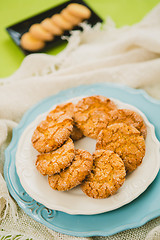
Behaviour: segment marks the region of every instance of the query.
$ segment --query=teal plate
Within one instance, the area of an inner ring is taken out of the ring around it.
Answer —
[[[43,224],[49,228],[58,232],[75,236],[85,237],[98,236],[106,236],[114,234],[127,229],[139,227],[148,221],[159,216],[160,216],[160,172],[154,181],[147,189],[147,190],[136,199],[130,203],[118,209],[106,213],[94,215],[71,215],[58,211],[50,210],[43,205],[37,202],[28,195],[22,187],[17,174],[15,164],[15,156],[19,139],[24,130],[38,115],[49,110],[53,105],[61,103],[75,97],[87,95],[95,95],[97,94],[115,98],[123,102],[133,105],[141,110],[146,116],[151,123],[155,126],[156,136],[160,141],[160,125],[159,121],[160,111],[160,101],[157,101],[148,96],[144,91],[132,89],[125,86],[107,83],[100,83],[102,84],[87,85],[81,86],[63,91],[42,101],[30,109],[24,116],[17,128],[13,129],[13,135],[12,140],[5,153],[5,159],[4,173],[6,182],[10,193],[22,209],[30,216],[37,221]]]

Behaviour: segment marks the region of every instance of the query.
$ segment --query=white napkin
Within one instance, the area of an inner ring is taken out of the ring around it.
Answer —
[[[142,88],[148,91],[149,94],[160,99],[160,7],[159,3],[141,22],[132,26],[128,26],[118,29],[114,25],[113,21],[109,18],[102,31],[99,24],[92,29],[87,24],[82,24],[84,28],[84,32],[74,31],[65,50],[56,56],[51,56],[44,54],[33,54],[25,58],[21,66],[14,75],[8,78],[0,80],[0,143],[3,147],[7,137],[7,133],[9,128],[15,127],[15,122],[19,122],[22,116],[27,109],[40,100],[59,91],[67,88],[84,84],[88,84],[100,82],[106,82],[121,83],[136,88]],[[30,232],[24,227],[18,228],[24,225],[24,220],[19,217],[18,224],[14,226],[14,231],[22,231],[27,237],[30,233],[33,239],[42,239],[41,235],[34,235],[36,229],[30,226]],[[0,187],[0,212],[4,213],[5,203],[9,210],[13,206],[12,201],[8,204],[8,195],[3,194]],[[12,225],[11,221],[14,210],[11,216],[1,224],[6,231],[8,231],[7,224],[10,226]],[[58,239],[63,239],[62,235],[49,230],[46,230]],[[0,174],[0,184],[7,193],[5,182]],[[129,239],[134,230],[130,230],[129,235],[127,233],[122,234],[125,239]],[[141,234],[143,240],[147,232],[144,227]],[[43,239],[48,239],[48,236],[45,232]],[[105,239],[118,239],[116,236]],[[19,215],[22,216],[22,211],[19,209]],[[39,223],[34,223],[33,226],[39,226]],[[29,219],[29,217],[25,216],[22,218]],[[46,228],[40,225],[41,229]],[[31,222],[33,220],[25,220]],[[3,196],[3,203],[1,200]]]

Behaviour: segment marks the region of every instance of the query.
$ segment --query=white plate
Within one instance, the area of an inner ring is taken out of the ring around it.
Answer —
[[[31,143],[31,138],[34,131],[39,122],[45,119],[48,112],[38,116],[24,131],[19,141],[16,156],[16,169],[21,183],[26,192],[34,199],[49,208],[55,210],[59,210],[71,214],[80,214],[89,215],[101,213],[113,210],[122,206],[132,201],[145,191],[147,188],[155,178],[159,170],[160,160],[159,147],[159,143],[155,135],[154,126],[150,124],[145,115],[136,108],[132,106],[113,99],[113,100],[119,108],[125,108],[133,110],[139,113],[143,118],[147,127],[146,149],[146,153],[142,163],[137,169],[126,177],[126,180],[122,187],[118,190],[116,194],[105,199],[92,199],[85,195],[81,190],[79,186],[71,190],[64,192],[60,192],[52,189],[49,185],[47,180],[47,176],[42,176],[37,170],[35,166],[36,157],[38,153],[33,147]],[[85,137],[75,143],[75,147],[87,150],[92,154],[95,150],[96,141],[90,138]],[[75,103],[83,97],[72,99],[69,101]]]

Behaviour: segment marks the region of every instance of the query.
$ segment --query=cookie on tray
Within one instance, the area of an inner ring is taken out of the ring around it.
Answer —
[[[140,133],[135,127],[127,125],[123,123],[116,123],[114,124],[109,126],[105,129],[101,130],[98,137],[96,145],[96,149],[101,149],[114,151],[116,153],[121,157],[123,161],[125,166],[126,172],[131,172],[137,168],[142,162],[142,160],[145,154],[145,142],[143,136],[140,135]]]
[[[78,128],[80,128],[84,135],[96,139],[101,129],[106,128],[108,122],[107,121],[107,114],[108,112],[117,108],[115,104],[110,99],[103,96],[91,96],[82,99],[75,105],[74,118]]]
[[[33,134],[32,138],[32,142],[33,146],[38,152],[43,153],[52,151],[60,147],[69,137],[72,131],[73,127],[73,119],[69,116],[65,114],[63,113],[65,112],[57,112],[53,114],[52,113],[52,118],[47,120],[42,121],[37,127]]]
[[[147,129],[144,122],[143,118],[137,113],[129,109],[115,109],[117,110],[110,111],[108,114],[108,125],[111,125],[115,123],[125,123],[125,124],[134,126],[137,130],[139,130],[141,134],[144,138],[145,140],[147,133]]]
[[[95,198],[106,198],[116,193],[117,190],[121,187],[125,180],[126,173],[123,161],[122,160],[117,154],[112,151],[106,150],[98,150],[93,153],[93,165],[91,173],[87,176],[83,183],[81,187],[83,192],[90,197]]]
[[[64,169],[70,165],[75,155],[74,150],[74,144],[71,138],[69,138],[61,147],[56,150],[53,151],[48,153],[44,153],[37,156],[36,166],[38,171],[43,175],[52,175],[59,172]]]
[[[73,160],[71,165],[67,168],[61,172],[57,174],[50,176],[48,176],[48,181],[51,188],[55,190],[61,191],[65,191],[73,188],[80,184],[90,172],[93,164],[93,159],[91,154],[84,150],[79,149],[75,150],[75,157]]]

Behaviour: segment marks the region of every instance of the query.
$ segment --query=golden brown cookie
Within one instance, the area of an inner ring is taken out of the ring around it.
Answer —
[[[73,119],[67,115],[62,112],[59,112],[52,114],[52,118],[47,120],[42,121],[37,127],[33,134],[32,139],[32,143],[34,148],[41,153],[49,152],[54,150],[61,146],[69,137],[72,131],[73,127]]]
[[[84,98],[78,102],[75,106],[74,118],[78,128],[80,128],[84,135],[93,138],[97,138],[100,131],[102,129],[107,127],[108,121],[107,122],[108,117],[107,115],[109,111],[116,109],[116,105],[109,99],[103,96],[92,96]]]
[[[42,154],[37,156],[36,166],[39,172],[43,175],[52,175],[59,172],[64,169],[70,165],[75,155],[74,150],[74,146],[73,142],[71,138],[70,138],[59,148],[51,152]]]
[[[26,50],[31,51],[37,51],[43,48],[45,45],[44,41],[34,38],[29,32],[25,33],[24,33],[21,38],[20,43],[22,47]]]
[[[50,41],[54,39],[54,36],[49,32],[44,29],[41,24],[34,24],[30,27],[29,31],[32,36],[37,39],[44,41]]]
[[[57,105],[56,108],[49,112],[49,113],[46,118],[49,122],[53,117],[54,119],[54,114],[60,112],[65,112],[63,113],[71,117],[72,119],[74,115],[74,107],[73,103],[69,102],[71,103],[61,104]]]
[[[81,4],[76,3],[72,3],[68,5],[66,9],[69,13],[76,17],[83,19],[88,19],[91,15],[91,11],[85,6]]]
[[[54,14],[51,18],[51,19],[56,26],[63,30],[71,30],[73,26],[73,24],[65,19],[61,14]]]
[[[77,25],[83,20],[81,18],[77,17],[73,16],[75,15],[70,14],[68,10],[67,9],[63,9],[65,10],[62,10],[60,14],[61,14],[61,17],[62,15],[65,19],[73,24],[73,26]]]
[[[93,160],[92,155],[88,152],[84,150],[77,149],[76,151],[75,149],[75,157],[73,160],[71,165],[67,168],[58,174],[53,175],[48,177],[48,179],[50,187],[54,189],[55,190],[61,191],[65,191],[73,188],[80,184],[90,172],[93,164]]]
[[[121,187],[125,180],[126,173],[123,161],[122,160],[117,154],[112,151],[106,150],[98,150],[93,153],[93,165],[91,173],[87,176],[83,183],[81,187],[84,193],[93,198],[106,198],[114,194]]]
[[[73,124],[73,129],[71,133],[71,136],[70,137],[75,141],[79,140],[84,137],[84,136],[81,130],[74,125]]]
[[[63,30],[53,23],[53,21],[49,18],[44,19],[41,23],[42,27],[47,31],[54,35],[62,35],[63,34]]]
[[[142,117],[137,113],[129,109],[115,109],[117,110],[110,111],[108,114],[108,125],[111,125],[115,123],[125,123],[125,124],[134,126],[136,129],[140,131],[142,136],[145,138],[146,138],[147,133],[147,129],[144,122]]]
[[[71,103],[61,104],[56,106],[56,108],[51,111],[47,116],[47,120],[51,120],[53,116],[54,113],[57,112],[61,111],[68,115],[72,118],[74,117],[74,104],[70,102]],[[83,134],[80,129],[77,128],[73,122],[73,129],[71,133],[71,136],[70,137],[75,141],[81,139],[83,136]]]
[[[123,161],[125,166],[126,172],[131,172],[137,168],[142,162],[142,160],[145,154],[145,142],[143,136],[140,135],[140,133],[135,127],[131,126],[121,123],[116,123],[114,124],[109,126],[105,129],[101,130],[101,132],[100,132],[97,140],[96,149],[102,149],[114,151],[116,153],[121,157]]]

